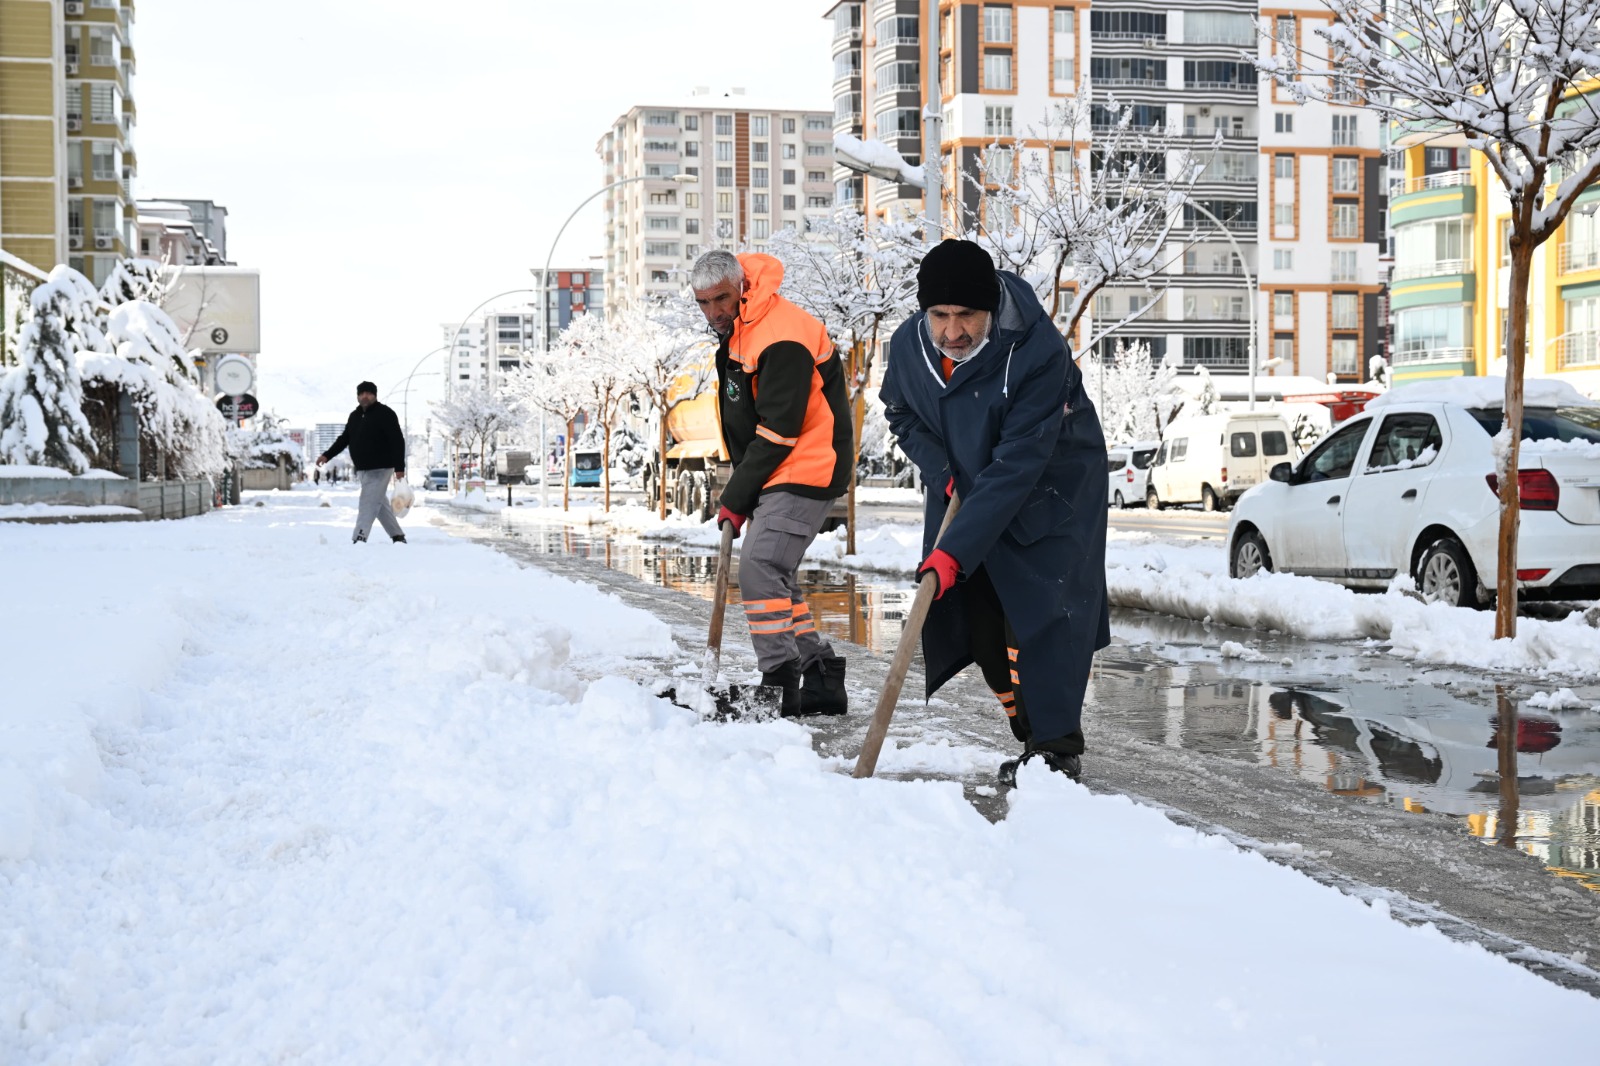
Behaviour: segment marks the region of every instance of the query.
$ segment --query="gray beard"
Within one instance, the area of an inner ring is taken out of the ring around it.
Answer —
[[[942,356],[958,364],[962,363],[973,357],[985,348],[990,338],[986,335],[964,353],[959,355],[950,353],[943,348],[936,345],[935,346]]]

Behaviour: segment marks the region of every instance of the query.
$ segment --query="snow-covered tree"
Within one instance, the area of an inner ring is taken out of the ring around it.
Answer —
[[[992,252],[1001,267],[1028,279],[1066,336],[1072,339],[1096,295],[1111,282],[1156,285],[1182,251],[1177,235],[1191,191],[1205,162],[1161,128],[1134,125],[1135,112],[1111,99],[1108,104],[1093,104],[1087,85],[1081,93],[1054,106],[1041,128],[1027,130],[1030,147],[1021,151],[993,144],[980,155],[978,175],[966,175],[980,190],[980,208],[969,235]],[[1081,344],[1083,352],[1095,348],[1109,333],[1136,320],[1160,302],[1153,299],[1121,319],[1094,323],[1094,332]]]
[[[1600,0],[1489,0],[1444,4],[1434,0],[1323,0],[1331,21],[1298,49],[1282,41],[1256,63],[1297,101],[1322,100],[1363,107],[1393,126],[1395,144],[1448,139],[1482,155],[1509,202],[1509,262],[1505,422],[1510,434],[1506,465],[1500,472],[1501,510],[1496,638],[1515,636],[1517,611],[1516,567],[1520,504],[1516,471],[1521,437],[1531,271],[1535,251],[1556,235],[1583,192],[1600,180],[1600,118],[1594,72],[1600,69]]]
[[[1084,357],[1082,365],[1085,384],[1094,401],[1108,442],[1115,443],[1156,440],[1179,399],[1175,391],[1175,368],[1165,360],[1153,362],[1147,342],[1139,341],[1130,345],[1118,339],[1114,358],[1103,360],[1095,351]]]
[[[588,392],[587,407],[593,414],[601,439],[602,469],[602,510],[609,513],[611,498],[612,434],[620,416],[626,410],[641,374],[638,367],[646,354],[640,347],[648,324],[630,316],[626,322],[608,321],[598,323],[591,349],[587,355],[582,377]]]
[[[281,462],[292,472],[299,472],[305,466],[302,447],[290,438],[281,419],[270,413],[262,413],[253,420],[254,426],[251,430],[232,429],[228,431],[228,456],[247,468],[264,469],[277,468]]]
[[[587,378],[591,357],[597,353],[603,341],[601,321],[597,316],[585,315],[576,318],[553,341],[549,351],[527,353],[523,366],[505,377],[505,393],[528,418],[540,411],[554,418],[563,426],[568,446],[565,450],[562,510],[570,507],[571,468],[575,449],[572,445],[577,419],[587,410],[589,393]]]
[[[163,265],[155,260],[133,258],[117,260],[100,291],[103,299],[109,307],[133,301],[143,301],[159,306],[169,290],[171,283],[162,277]]]
[[[774,237],[769,250],[784,263],[783,295],[824,323],[845,364],[849,399],[855,414],[854,437],[860,440],[864,410],[861,400],[877,354],[894,324],[916,311],[916,270],[929,247],[915,221],[890,218],[869,227],[863,214],[846,207],[830,215],[809,220],[805,235],[788,228]],[[854,462],[847,492],[847,552],[855,552],[855,466]]]
[[[1221,401],[1213,378],[1208,368],[1202,364],[1194,367],[1201,386],[1194,402],[1194,413],[1201,416],[1207,416],[1219,413],[1221,409]]]
[[[105,343],[98,326],[99,294],[83,275],[67,266],[58,266],[29,295],[30,314],[19,331],[16,344],[18,364],[0,379],[0,463],[54,466],[78,475],[87,472],[96,449],[90,425],[83,411],[83,390],[78,353],[100,349]]]
[[[434,415],[450,437],[463,442],[478,455],[480,472],[488,469],[490,447],[496,434],[520,423],[521,417],[513,399],[496,390],[481,386],[461,391],[449,399],[432,403]]]

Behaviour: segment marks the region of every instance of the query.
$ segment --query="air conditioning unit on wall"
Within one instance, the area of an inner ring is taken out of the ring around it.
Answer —
[[[95,245],[96,249],[101,250],[111,249],[113,243],[112,238],[107,236],[96,236],[95,241]]]
[[[69,116],[66,120],[66,127],[68,132],[79,132],[82,128],[82,122],[81,118],[73,117]]]
[[[82,16],[85,12],[85,5],[82,0],[65,0],[64,7],[66,16]]]
[[[65,73],[68,75],[77,75],[79,67],[77,59],[69,59],[65,61]]]
[[[70,175],[68,181],[69,188],[81,188],[83,184],[83,180],[81,175]]]
[[[69,237],[69,247],[73,250],[80,250],[83,245],[83,239],[81,235],[73,235]]]

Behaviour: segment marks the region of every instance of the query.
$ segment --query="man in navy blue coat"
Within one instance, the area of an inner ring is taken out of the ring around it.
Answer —
[[[1013,273],[997,271],[988,253],[970,241],[945,241],[930,251],[918,270],[920,312],[894,333],[881,395],[896,442],[919,468],[926,488],[923,574],[934,572],[940,587],[922,635],[928,696],[973,661],[999,700],[1024,751],[1001,769],[1002,780],[1013,780],[1018,762],[1036,758],[1077,779],[1085,746],[1080,717],[1094,652],[1110,643],[1105,568],[1107,469],[1103,432],[1066,343],[1029,285]],[[960,495],[961,507],[943,538],[934,544],[952,490]]]

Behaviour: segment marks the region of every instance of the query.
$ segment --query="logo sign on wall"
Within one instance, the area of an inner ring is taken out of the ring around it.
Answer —
[[[253,395],[245,394],[232,396],[226,395],[219,397],[216,403],[218,409],[227,420],[238,422],[255,417],[259,409],[258,401]]]

